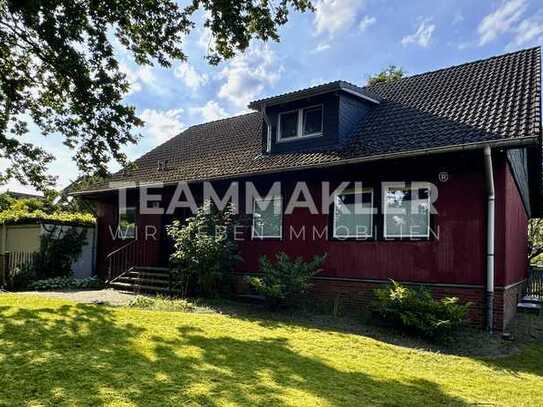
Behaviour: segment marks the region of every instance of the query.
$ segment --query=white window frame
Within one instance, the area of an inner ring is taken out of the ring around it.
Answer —
[[[355,238],[358,239],[362,238],[369,239],[374,239],[374,217],[375,213],[374,208],[374,188],[364,188],[360,190],[347,190],[333,195],[333,223],[332,227],[333,227],[332,235],[334,239],[342,240],[343,239],[351,239]],[[358,193],[362,194],[367,193],[371,193],[371,203],[370,226],[370,235],[336,235],[336,225],[337,219],[336,214],[337,206],[337,197],[343,195],[354,195]]]
[[[120,238],[124,240],[134,239],[136,236],[137,217],[138,211],[136,206],[128,206],[124,208],[124,213],[121,212],[121,207],[119,207],[118,220],[117,225],[118,223],[118,229],[120,234]],[[121,216],[126,213],[130,210],[134,210],[134,216],[135,220],[134,221],[133,234],[129,236],[125,236],[127,235],[122,231],[121,226]]]
[[[283,143],[284,142],[296,141],[302,139],[312,138],[316,137],[320,137],[323,135],[324,127],[324,104],[317,104],[319,105],[314,105],[292,110],[279,113],[278,117],[277,134],[277,142]],[[304,112],[317,108],[321,108],[321,131],[304,135],[303,133],[304,129]],[[286,138],[282,138],[281,133],[281,116],[292,113],[296,111],[298,115],[297,128],[297,135],[293,137]]]
[[[385,183],[382,190],[383,216],[383,233],[384,239],[398,239],[415,240],[417,239],[426,240],[430,238],[431,228],[431,199],[430,195],[431,189],[429,184],[418,182],[407,182],[405,183]],[[426,234],[418,234],[414,235],[409,231],[405,234],[387,234],[387,210],[386,195],[389,189],[400,188],[407,189],[413,192],[413,184],[415,184],[419,187],[416,189],[428,189],[428,217],[427,224],[428,226]]]
[[[269,198],[255,198],[253,201],[253,212],[252,220],[251,235],[252,239],[258,240],[271,239],[282,239],[283,235],[283,203],[282,196],[275,195]],[[254,214],[256,213],[256,208],[257,202],[261,202],[270,201],[270,205],[273,205],[273,201],[277,200],[281,201],[280,202],[280,224],[279,235],[272,236],[272,235],[268,236],[262,235],[255,233],[256,228],[255,227],[255,218]]]

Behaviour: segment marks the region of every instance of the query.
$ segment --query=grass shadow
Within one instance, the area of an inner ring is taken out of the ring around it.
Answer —
[[[405,381],[378,379],[363,373],[337,369],[325,361],[293,350],[285,338],[265,338],[244,340],[224,334],[212,335],[193,326],[179,325],[176,335],[164,336],[154,329],[149,330],[144,322],[158,314],[140,312],[137,325],[120,318],[116,309],[96,305],[72,304],[53,307],[24,308],[4,306],[0,308],[0,405],[103,405],[117,403],[139,406],[190,405],[216,406],[225,404],[246,405],[281,405],[327,403],[331,405],[420,405],[430,400],[437,405],[463,406],[466,402],[443,392],[438,384],[425,380]]]
[[[279,312],[273,312],[261,303],[248,303],[226,300],[201,300],[210,307],[220,313],[248,321],[269,329],[279,329],[287,325],[294,325],[309,329],[360,335],[393,345],[445,354],[478,358],[489,358],[502,357],[518,353],[519,342],[504,341],[499,335],[490,336],[481,330],[467,326],[448,340],[438,343],[432,342],[416,336],[405,333],[391,326],[382,325],[373,319],[367,314],[335,316],[328,312],[316,313],[313,308],[309,311],[298,308],[283,310]]]

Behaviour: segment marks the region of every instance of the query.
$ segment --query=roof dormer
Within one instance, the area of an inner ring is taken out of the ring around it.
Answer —
[[[292,152],[339,149],[349,139],[354,128],[364,117],[372,106],[379,104],[379,100],[367,94],[363,89],[343,81],[337,81],[306,89],[252,102],[249,107],[259,111],[263,114],[265,123],[263,138],[264,151],[268,153],[285,153]]]

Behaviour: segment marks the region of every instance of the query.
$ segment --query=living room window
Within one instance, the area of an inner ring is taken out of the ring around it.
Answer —
[[[333,222],[333,238],[338,239],[368,239],[373,237],[373,189],[364,189],[360,191],[350,190],[334,196]]]
[[[253,207],[252,237],[256,239],[280,239],[282,236],[282,199],[279,195],[274,197],[263,199],[255,199]]]
[[[428,187],[420,187],[420,184],[416,185],[412,184],[400,184],[396,185],[384,185],[383,192],[384,230],[384,238],[426,239],[430,237],[430,191]]]
[[[298,140],[307,137],[317,137],[322,135],[323,131],[323,106],[321,105],[309,107],[285,112],[279,114],[278,125],[278,141],[285,141]]]

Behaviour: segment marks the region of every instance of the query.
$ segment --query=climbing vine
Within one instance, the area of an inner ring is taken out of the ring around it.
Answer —
[[[41,239],[40,250],[38,256],[38,260],[35,265],[35,273],[38,278],[65,277],[71,276],[72,270],[72,264],[80,257],[83,247],[87,242],[87,229],[80,227],[70,227],[58,225],[43,225],[43,232]]]

